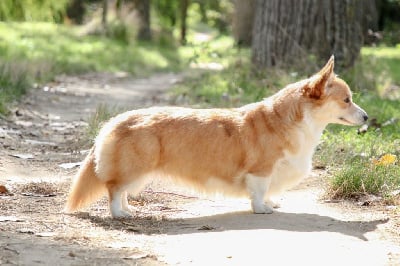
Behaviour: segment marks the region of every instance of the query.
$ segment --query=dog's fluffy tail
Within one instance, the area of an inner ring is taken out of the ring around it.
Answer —
[[[97,199],[105,193],[106,187],[104,183],[99,180],[96,174],[95,169],[95,165],[94,146],[85,159],[78,172],[73,182],[64,211],[70,213],[78,210],[86,206]]]

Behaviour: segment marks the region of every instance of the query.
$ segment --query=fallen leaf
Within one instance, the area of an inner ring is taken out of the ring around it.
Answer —
[[[7,188],[3,185],[0,185],[0,194],[9,194],[9,192]]]
[[[17,232],[26,234],[30,234],[32,235],[36,233],[31,229],[27,228],[22,228],[17,231]]]
[[[205,225],[197,229],[200,230],[214,230],[215,228],[215,227],[207,225]]]
[[[78,167],[83,163],[81,162],[77,162],[73,163],[63,163],[58,166],[64,169],[71,169],[77,167]]]
[[[144,252],[138,251],[136,252],[135,252],[129,256],[125,257],[123,257],[123,259],[130,260],[135,260],[145,258],[149,256],[149,254]]]
[[[32,159],[35,157],[31,154],[11,154],[10,156],[17,158],[24,159]]]
[[[28,192],[24,192],[20,194],[24,196],[35,197],[54,197],[57,195],[53,193],[45,194],[32,193]]]
[[[57,144],[53,142],[41,141],[27,139],[24,141],[28,144],[35,145],[52,146],[57,146]]]
[[[35,235],[41,237],[51,237],[56,235],[56,233],[54,232],[38,232],[40,233],[36,233]]]
[[[4,222],[8,221],[15,222],[20,222],[24,221],[23,219],[13,216],[0,216],[0,222]]]

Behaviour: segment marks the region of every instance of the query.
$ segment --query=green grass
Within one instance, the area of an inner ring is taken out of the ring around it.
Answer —
[[[13,62],[13,63],[4,63],[0,63],[0,115],[8,113],[8,105],[16,100],[24,94],[25,94],[30,85],[30,81],[27,72],[27,67],[23,64]]]
[[[78,73],[90,71],[125,71],[133,74],[142,75],[154,71],[177,69],[181,66],[176,50],[171,47],[164,47],[150,43],[137,43],[127,44],[127,43],[100,36],[81,36],[79,27],[70,27],[48,23],[0,23],[0,53],[4,59],[25,60],[32,64],[39,63],[49,64],[51,71],[50,75],[62,73]]]
[[[368,193],[388,197],[391,191],[400,189],[400,68],[400,46],[392,47],[362,48],[361,58],[353,68],[339,75],[348,82],[353,91],[354,101],[367,111],[373,122],[366,133],[362,134],[356,133],[358,128],[335,125],[330,125],[325,131],[314,157],[314,164],[319,167],[326,168],[331,175],[327,191],[334,198],[346,198]],[[206,72],[199,78],[193,78],[175,88],[175,94],[178,98],[183,95],[187,98],[186,103],[204,106],[212,106],[233,107],[260,100],[274,93],[288,84],[306,77],[314,73],[298,73],[292,70],[281,71],[275,70],[262,72],[252,69],[249,60],[249,52],[245,50],[227,50],[229,60],[226,63],[227,67],[219,72]],[[375,166],[373,161],[386,154],[392,154],[397,156],[398,162],[383,166]],[[213,59],[218,62],[218,58]]]
[[[96,108],[96,109],[95,113],[91,116],[89,117],[88,122],[88,126],[86,132],[86,138],[89,142],[93,143],[101,127],[104,123],[104,122],[108,120],[112,117],[126,110],[124,110],[120,108],[115,106],[111,107],[105,104],[99,104]]]
[[[119,38],[115,39],[102,36],[81,35],[82,28],[59,25],[48,23],[36,23],[32,22],[18,23],[8,23],[0,22],[0,60],[4,68],[15,70],[14,65],[23,65],[26,81],[35,82],[44,82],[50,80],[59,74],[74,74],[94,71],[107,72],[127,72],[133,75],[145,76],[151,73],[163,71],[180,71],[185,64],[173,43],[164,44],[159,41],[144,43],[139,43],[135,41],[128,42]],[[12,82],[19,73],[1,71],[2,81],[7,83],[7,89],[2,88],[0,92],[0,113],[5,113],[7,103],[18,98],[23,90],[18,89],[9,82],[3,81],[6,79]],[[13,62],[11,65],[3,62]]]

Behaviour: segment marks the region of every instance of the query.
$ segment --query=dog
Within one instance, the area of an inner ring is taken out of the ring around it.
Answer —
[[[312,157],[324,129],[330,123],[353,126],[362,124],[368,120],[367,113],[352,101],[352,95],[348,85],[334,74],[334,56],[327,63],[319,72],[304,80],[291,84],[263,101],[231,109],[195,109],[176,107],[154,107],[125,112],[113,118],[102,127],[92,148],[81,166],[73,183],[65,209],[68,213],[81,209],[108,192],[111,217],[115,218],[131,216],[127,199],[128,193],[138,194],[153,176],[168,176],[209,192],[209,191],[250,196],[252,211],[258,214],[268,214],[273,212],[274,203],[271,198],[292,187],[308,176],[312,168]]]

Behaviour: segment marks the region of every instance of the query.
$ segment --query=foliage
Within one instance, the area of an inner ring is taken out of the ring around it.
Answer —
[[[68,74],[79,73],[91,71],[127,72],[136,75],[146,75],[151,72],[158,71],[172,71],[181,69],[182,63],[177,51],[174,47],[161,45],[157,43],[127,43],[120,40],[109,39],[102,36],[85,36],[80,34],[79,28],[47,23],[0,23],[0,61],[5,62],[16,62],[11,65],[24,66],[23,68],[13,67],[2,73],[2,79],[11,80],[6,84],[12,84],[13,80],[18,84],[26,84],[34,81],[38,82],[50,80],[56,75],[61,73]],[[9,89],[3,88],[0,94],[2,99],[2,109],[0,113],[4,111],[4,104],[16,98],[24,90],[14,89],[9,85]],[[7,91],[14,91],[15,95],[11,97]]]
[[[188,8],[189,18],[188,22],[191,27],[192,28],[200,24],[204,24],[217,30],[224,33],[229,32],[230,16],[233,11],[233,7],[231,1],[227,0],[218,1],[210,0],[195,0],[189,2],[191,3]],[[157,1],[152,1],[153,8],[155,11],[155,18],[159,21],[161,26],[169,29],[173,29],[181,24],[180,13],[180,0],[159,0]]]
[[[150,71],[161,70],[166,68],[173,69],[179,68],[180,64],[179,59],[176,55],[176,51],[148,43],[144,45],[136,44],[128,45],[122,42],[112,40],[99,36],[82,36],[76,29],[58,25],[43,23],[0,23],[0,35],[4,37],[0,41],[0,50],[2,57],[15,60],[28,60],[33,64],[37,62],[45,62],[50,65],[51,73],[41,73],[41,75],[48,75],[53,76],[59,73],[77,73],[89,71],[124,71],[140,75],[146,74]]]
[[[5,0],[0,0],[0,21],[44,21],[60,23],[63,19],[68,1],[68,0]]]

